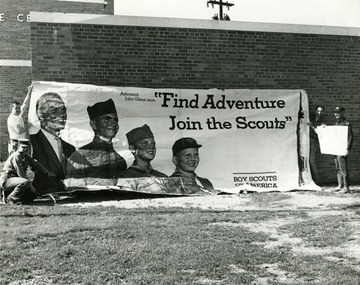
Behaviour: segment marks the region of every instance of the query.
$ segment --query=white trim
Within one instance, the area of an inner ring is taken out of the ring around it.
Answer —
[[[8,66],[25,67],[31,67],[32,65],[32,61],[30,60],[4,60],[0,59],[0,66]]]
[[[89,3],[94,3],[107,5],[108,3],[107,1],[103,0],[56,0],[54,1],[65,2],[74,2]]]
[[[111,15],[89,14],[58,13],[38,12],[30,12],[31,22],[55,23],[76,24],[86,24],[124,26],[162,27],[199,29],[220,30],[256,31],[263,32],[295,33],[310,34],[340,35],[351,36],[360,36],[360,28],[354,27],[321,26],[309,25],[283,24],[264,23],[231,21],[205,20],[170,18],[146,17]]]

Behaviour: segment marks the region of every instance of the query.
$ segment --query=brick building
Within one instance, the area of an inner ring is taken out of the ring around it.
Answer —
[[[324,104],[327,110],[327,119],[330,124],[334,121],[332,110],[336,105],[341,104],[347,109],[346,116],[353,124],[354,138],[354,148],[349,158],[350,175],[353,182],[360,182],[360,159],[359,134],[360,116],[357,110],[360,106],[360,28],[349,28],[274,24],[266,24],[220,21],[140,17],[108,16],[55,13],[41,13],[33,12],[31,16],[31,41],[32,61],[31,80],[40,80],[115,86],[186,88],[291,89],[304,89],[309,96],[310,110],[314,109],[317,104]],[[336,178],[332,156],[324,155],[318,158],[320,179],[325,183],[335,183]],[[7,131],[2,127],[2,135]],[[19,95],[23,96],[24,87]],[[6,115],[1,114],[4,122]]]
[[[114,15],[114,0],[1,0],[0,7],[0,161],[7,159],[7,147],[8,135],[6,121],[9,114],[9,107],[12,101],[16,100],[22,103],[28,87],[32,80],[31,72],[32,68],[30,37],[30,11],[71,13],[88,14],[97,14]]]

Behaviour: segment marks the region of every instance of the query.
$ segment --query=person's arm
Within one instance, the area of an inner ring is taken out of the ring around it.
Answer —
[[[47,170],[48,169],[36,160],[30,156],[28,156],[28,160],[30,165],[31,165],[34,170],[42,173],[50,177],[54,177],[57,176],[53,173]]]
[[[31,85],[29,86],[28,87],[28,91],[26,96],[21,107],[20,115],[22,116],[24,113],[29,103],[32,91],[33,86]]]

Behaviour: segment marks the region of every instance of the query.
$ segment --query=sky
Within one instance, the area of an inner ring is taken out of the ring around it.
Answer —
[[[235,5],[228,10],[225,7],[223,12],[228,15],[232,21],[258,22],[273,23],[280,23],[314,25],[353,27],[360,27],[360,0],[223,0]],[[219,13],[219,8],[217,5],[212,8],[211,4],[207,7],[207,0],[114,0],[115,6],[115,15],[141,16],[160,17],[178,18],[201,19],[211,19],[213,15]]]

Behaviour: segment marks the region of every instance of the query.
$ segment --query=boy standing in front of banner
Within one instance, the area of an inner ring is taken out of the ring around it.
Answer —
[[[23,116],[26,109],[30,100],[32,89],[32,85],[28,87],[28,92],[26,96],[22,105],[17,101],[12,102],[11,107],[11,112],[7,120],[7,125],[9,136],[9,140],[8,151],[9,155],[16,151],[17,149],[18,140],[21,139],[28,138],[28,129],[27,125],[24,121]]]
[[[349,184],[349,178],[347,162],[347,156],[352,147],[353,142],[353,138],[352,127],[349,121],[347,121],[344,115],[345,113],[345,108],[339,106],[335,108],[334,113],[335,117],[337,120],[335,124],[337,126],[347,126],[348,129],[347,151],[346,155],[338,155],[334,157],[337,174],[338,186],[335,191],[339,193],[350,193]]]

